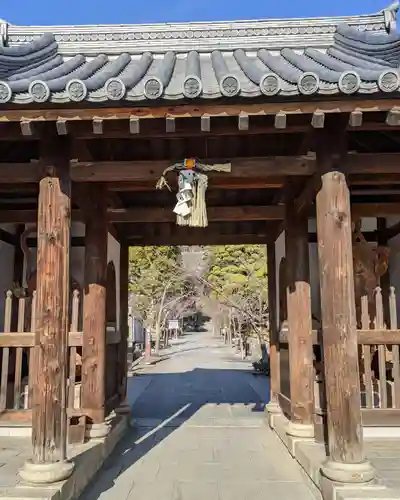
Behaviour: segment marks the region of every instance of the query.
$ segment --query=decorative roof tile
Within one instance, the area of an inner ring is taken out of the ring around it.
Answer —
[[[69,31],[68,40],[74,39],[81,49],[81,53],[65,47],[62,31],[38,35],[34,29],[31,42],[19,43],[29,35],[19,35],[15,27],[9,26],[9,46],[0,46],[0,103],[12,102],[20,104],[52,102],[57,103],[88,101],[92,102],[119,101],[141,102],[159,100],[179,100],[245,97],[300,96],[387,92],[398,92],[400,81],[400,36],[396,33],[386,33],[383,15],[361,17],[349,24],[319,21],[315,26],[305,20],[286,21],[286,28],[281,21],[270,22],[214,23],[212,29],[200,23],[186,25],[186,29],[173,27],[168,32],[165,25],[139,30],[116,30],[107,34],[104,30],[90,30],[84,27]],[[139,51],[136,40],[145,38],[149,41],[159,39],[162,32],[168,46],[168,35],[174,40],[169,50]],[[305,44],[319,31],[319,35],[330,33],[329,43]],[[110,35],[112,40],[119,39],[126,50],[116,53],[114,49],[106,50]],[[290,39],[289,32],[303,40],[297,46],[281,43]],[[92,50],[101,36],[104,52]],[[179,33],[183,34],[184,43],[175,50]],[[251,43],[240,43],[240,37],[252,39]],[[199,42],[200,38],[208,38],[214,43]],[[197,49],[189,42],[197,38]],[[280,40],[279,51],[276,41],[277,36]]]

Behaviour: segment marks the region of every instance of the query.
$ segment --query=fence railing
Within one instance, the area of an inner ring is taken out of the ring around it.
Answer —
[[[391,286],[389,294],[383,296],[382,291],[379,287],[375,290],[373,300],[369,302],[366,296],[361,299],[360,310],[360,327],[358,331],[360,384],[361,394],[360,405],[362,412],[363,425],[382,426],[400,425],[400,330],[398,326],[397,310],[395,289]],[[290,407],[289,346],[287,329],[283,328],[280,333],[280,375],[281,387],[280,398],[282,409],[287,412]],[[316,422],[322,426],[326,408],[322,365],[315,363],[316,372],[315,385],[315,406]],[[311,332],[313,338],[314,354],[318,353],[321,360],[323,359],[318,341],[319,333],[316,329]]]
[[[387,317],[385,323],[384,304],[381,288],[377,288],[374,295],[375,302],[372,311],[366,296],[361,299],[361,328],[358,332],[358,338],[360,354],[359,358],[360,370],[361,398],[361,407],[367,410],[380,410],[399,409],[398,417],[400,417],[400,359],[399,355],[400,333],[398,328],[396,298],[395,289],[392,287],[386,301]],[[385,411],[385,415],[391,414]]]
[[[16,299],[11,291],[7,291],[5,299],[3,332],[0,333],[0,421],[29,422],[31,418],[33,371],[36,350],[35,343],[35,312],[36,292],[30,297]],[[82,355],[83,334],[82,329],[82,305],[79,290],[74,290],[71,297],[70,314],[71,321],[68,339],[67,405],[69,418],[74,418],[84,416],[86,410],[82,408]],[[117,407],[120,401],[121,386],[121,370],[117,370],[119,344],[121,340],[120,333],[115,325],[107,327],[106,336],[106,366],[116,366],[107,372],[106,383],[106,409],[110,412]],[[16,327],[16,331],[11,330]]]

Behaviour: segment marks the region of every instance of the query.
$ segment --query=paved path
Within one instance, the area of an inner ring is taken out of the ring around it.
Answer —
[[[207,332],[188,334],[169,350],[169,359],[145,369],[139,377],[132,377],[130,397],[135,400],[133,410],[136,428],[121,444],[80,500],[259,500],[264,499],[311,500],[315,498],[300,468],[265,422],[263,410],[268,388],[266,379],[251,375],[249,362],[243,362],[233,357],[229,349]]]

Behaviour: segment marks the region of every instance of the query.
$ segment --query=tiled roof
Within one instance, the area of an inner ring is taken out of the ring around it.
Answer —
[[[329,47],[282,48],[278,50],[269,50],[263,44],[251,49],[236,46],[229,50],[221,49],[218,43],[214,48],[185,51],[171,50],[153,52],[88,55],[84,47],[81,54],[67,55],[61,51],[54,34],[47,33],[28,42],[10,46],[0,47],[0,103],[14,102],[20,104],[51,102],[59,104],[71,102],[88,101],[95,103],[110,101],[127,101],[142,103],[146,101],[163,100],[214,99],[223,97],[292,96],[312,95],[363,94],[382,92],[395,92],[399,90],[400,36],[394,32],[388,34],[383,29],[363,31],[347,24],[338,24]]]

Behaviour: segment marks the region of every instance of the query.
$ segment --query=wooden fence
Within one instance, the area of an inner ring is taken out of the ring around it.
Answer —
[[[383,296],[380,287],[375,290],[373,304],[368,303],[368,297],[363,297],[361,301],[361,327],[358,331],[360,382],[361,396],[360,405],[362,413],[362,421],[364,426],[400,426],[400,330],[398,326],[395,289],[392,287],[387,295]],[[279,398],[282,409],[289,417],[290,411],[290,392],[288,332],[283,328],[280,334],[280,370],[281,390]],[[323,372],[315,379],[315,412],[316,434],[323,440],[323,430],[326,411]],[[312,333],[314,346],[319,346],[318,338],[320,333],[314,329]]]
[[[1,367],[0,390],[0,422],[8,421],[29,423],[32,417],[31,412],[33,374],[31,369],[34,365],[35,349],[35,310],[36,292],[29,298],[16,299],[11,291],[7,291],[5,300],[3,333],[0,333],[0,359]],[[67,387],[67,395],[68,417],[75,420],[85,415],[81,400],[82,386],[82,344],[83,340],[82,323],[82,305],[79,291],[75,290],[72,295],[71,306],[71,320],[69,336],[68,360],[69,364]],[[118,356],[118,350],[121,337],[114,324],[107,327],[106,336],[106,366],[114,365],[115,369],[108,370],[106,380],[106,407],[109,413],[120,404],[122,370],[117,370]]]
[[[383,301],[382,290],[377,288],[374,295],[375,303],[371,310],[367,297],[363,297],[361,303],[361,328],[358,332],[361,396],[361,403],[364,425],[399,425],[400,419],[400,359],[399,354],[400,332],[398,328],[396,298],[395,290],[392,286],[388,295]]]

